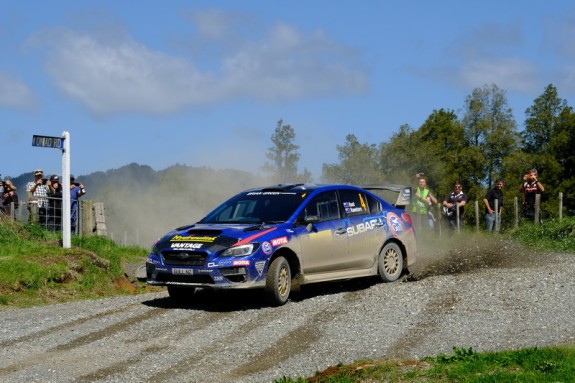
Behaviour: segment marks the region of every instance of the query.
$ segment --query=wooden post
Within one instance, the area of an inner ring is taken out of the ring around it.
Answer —
[[[106,236],[106,229],[105,220],[104,207],[103,203],[99,202],[101,203],[95,203],[93,204],[94,208],[94,214],[96,226],[96,235],[101,235]]]
[[[540,223],[540,204],[541,194],[536,194],[535,197],[535,208],[534,221],[537,225],[538,224]]]
[[[559,220],[562,220],[562,216],[563,198],[563,193],[561,192],[559,192]]]
[[[518,199],[517,197],[516,197],[514,197],[514,214],[515,220],[514,227],[516,228],[518,227],[519,219]]]
[[[80,214],[78,218],[79,223],[81,232],[80,233],[81,236],[89,236],[93,235],[95,223],[94,225],[93,208],[91,200],[82,200],[77,202],[82,206],[79,209]]]
[[[495,232],[499,232],[500,228],[500,224],[499,222],[500,216],[498,204],[498,199],[495,199],[494,201],[495,215],[495,219],[494,228]]]
[[[479,231],[480,227],[480,220],[479,205],[477,199],[474,203],[475,211],[476,230],[477,231]]]

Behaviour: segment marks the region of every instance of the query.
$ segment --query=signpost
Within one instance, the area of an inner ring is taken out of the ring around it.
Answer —
[[[70,195],[70,136],[68,132],[64,131],[61,137],[57,137],[33,135],[32,142],[32,146],[39,147],[53,148],[62,150],[62,221],[63,243],[63,248],[71,248],[71,226]]]

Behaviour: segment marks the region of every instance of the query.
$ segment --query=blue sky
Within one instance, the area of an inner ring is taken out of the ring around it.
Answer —
[[[575,91],[575,3],[568,1],[485,1],[478,3],[455,1],[238,1],[25,1],[0,0],[0,119],[3,147],[0,174],[16,176],[40,167],[47,173],[61,173],[61,151],[30,146],[34,134],[60,137],[63,131],[70,132],[71,172],[77,175],[117,168],[135,161],[160,170],[174,164],[260,171],[278,119],[294,128],[300,155],[300,172],[305,166],[318,181],[323,163],[338,163],[336,146],[344,144],[346,135],[354,133],[360,142],[378,144],[388,139],[403,123],[417,129],[436,108],[454,109],[460,116],[466,97],[477,87],[494,83],[505,92],[521,130],[526,110],[550,83],[571,106]]]

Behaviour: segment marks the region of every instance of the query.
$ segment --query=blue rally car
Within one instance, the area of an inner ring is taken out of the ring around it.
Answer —
[[[263,288],[270,305],[282,305],[286,303],[291,291],[304,284],[378,275],[384,282],[396,281],[415,261],[416,247],[415,235],[410,216],[405,210],[411,199],[411,188],[399,186],[367,186],[363,188],[347,185],[292,184],[255,188],[240,193],[222,204],[198,222],[169,232],[155,243],[146,263],[146,282],[152,285],[166,285],[171,298],[182,301],[192,300],[195,288]],[[393,205],[380,196],[390,192],[396,199]]]

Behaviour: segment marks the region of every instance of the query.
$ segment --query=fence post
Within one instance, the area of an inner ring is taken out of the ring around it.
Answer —
[[[541,193],[540,195],[539,193],[535,195],[535,205],[534,222],[537,224],[541,223],[540,222],[540,205]]]
[[[518,228],[519,218],[518,199],[517,197],[514,197],[514,212],[515,222],[514,227],[517,228]]]
[[[497,234],[500,230],[500,216],[498,203],[498,199],[494,199],[494,205],[495,211],[494,209],[495,216],[495,218],[494,229]]]
[[[561,192],[559,192],[559,220],[562,220],[562,216],[563,198],[563,193]]]
[[[480,222],[479,205],[477,199],[474,203],[475,211],[476,230],[477,231],[479,231],[479,220]]]
[[[101,203],[94,203],[94,212],[96,227],[96,235],[101,235],[106,236],[106,228],[105,219],[104,208],[104,204],[100,202]]]
[[[93,235],[94,228],[93,211],[92,200],[82,200],[78,202],[81,204],[81,208],[79,210],[82,214],[77,218],[81,221],[80,226],[81,232],[81,236],[89,236]]]

